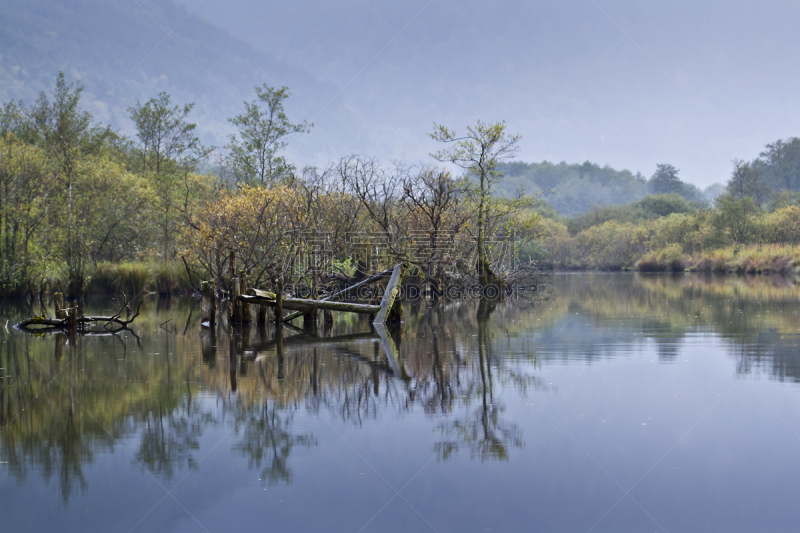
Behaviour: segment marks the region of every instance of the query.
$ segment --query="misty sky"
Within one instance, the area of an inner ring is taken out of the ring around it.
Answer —
[[[800,74],[788,58],[800,44],[796,28],[800,7],[797,2],[713,1],[539,1],[407,0],[258,2],[254,0],[204,0],[195,12],[254,46],[337,86],[338,100],[373,128],[372,146],[362,146],[363,138],[346,147],[353,152],[372,152],[384,158],[418,159],[431,148],[425,137],[434,121],[459,129],[478,118],[489,121],[506,119],[510,130],[524,135],[518,159],[578,162],[589,160],[651,175],[657,163],[668,162],[680,168],[682,178],[702,186],[727,179],[732,157],[755,158],[766,143],[798,134]],[[323,108],[307,118],[326,128]],[[192,10],[199,0],[181,0]]]

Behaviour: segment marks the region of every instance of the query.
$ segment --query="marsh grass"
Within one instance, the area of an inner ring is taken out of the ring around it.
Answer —
[[[677,272],[684,271],[687,267],[690,260],[688,256],[684,254],[680,245],[676,244],[672,244],[660,250],[654,250],[647,253],[638,261],[635,264],[635,269],[644,272]]]
[[[761,274],[792,274],[797,272],[797,266],[800,262],[800,248],[792,246],[775,244],[765,245],[733,246],[699,252],[690,256],[683,253],[679,245],[674,244],[661,249],[648,252],[635,264],[635,269],[644,272],[661,272],[686,270],[712,273]]]
[[[192,292],[192,285],[182,264],[177,262],[167,263],[129,262],[119,263],[99,263],[92,273],[87,284],[87,292],[94,294],[111,294],[123,292],[130,298],[144,292],[157,292],[164,295],[177,294],[187,294]]]

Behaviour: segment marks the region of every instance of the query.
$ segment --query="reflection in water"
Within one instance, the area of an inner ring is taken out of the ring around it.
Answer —
[[[486,301],[481,301],[477,314],[477,335],[478,365],[480,380],[480,385],[477,392],[480,397],[480,408],[469,410],[464,418],[439,424],[438,429],[445,436],[454,439],[436,443],[435,447],[441,460],[446,460],[463,445],[469,449],[471,458],[479,458],[481,462],[488,460],[508,460],[507,446],[522,447],[523,443],[520,431],[515,424],[502,420],[502,414],[505,408],[494,398],[492,376],[492,353],[488,332],[488,320],[494,306]],[[433,330],[434,359],[438,359],[436,332]]]
[[[260,480],[271,485],[279,483],[290,483],[292,479],[292,471],[288,465],[288,458],[294,446],[303,446],[308,447],[317,443],[312,435],[296,435],[291,431],[292,410],[280,410],[266,399],[259,408],[246,408],[237,409],[234,416],[234,432],[242,437],[233,447],[248,460],[248,467],[260,469]]]
[[[700,334],[720,337],[737,372],[764,374],[775,380],[800,381],[800,357],[798,350],[798,287],[782,278],[733,278],[614,275],[555,275],[553,299],[539,304],[533,302],[409,304],[403,331],[375,329],[362,317],[324,315],[319,332],[260,325],[254,328],[222,325],[210,330],[198,327],[194,301],[147,301],[132,331],[118,336],[84,337],[61,333],[39,336],[12,331],[4,335],[0,352],[0,462],[22,487],[32,475],[55,482],[65,505],[76,492],[92,490],[84,471],[99,453],[112,452],[123,438],[135,466],[167,482],[197,467],[203,435],[210,427],[231,431],[227,444],[268,486],[293,483],[293,451],[300,447],[313,454],[321,437],[296,425],[297,415],[320,416],[358,428],[419,413],[431,422],[430,445],[442,462],[460,453],[479,462],[513,461],[513,450],[522,450],[536,436],[524,431],[505,414],[508,401],[525,397],[533,390],[551,390],[536,374],[541,365],[566,362],[590,363],[620,357],[652,344],[659,363],[674,365],[685,341]],[[4,309],[11,322],[25,310]],[[169,330],[159,327],[167,319],[178,325]]]

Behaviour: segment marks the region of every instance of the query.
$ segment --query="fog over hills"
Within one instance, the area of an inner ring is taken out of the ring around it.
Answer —
[[[800,8],[796,2],[653,0],[537,1],[413,0],[398,2],[367,0],[264,2],[252,0],[204,0],[196,11],[253,45],[344,89],[338,98],[370,125],[372,148],[352,142],[352,151],[371,152],[382,157],[418,158],[429,150],[425,137],[433,121],[460,128],[476,119],[506,120],[511,130],[523,134],[520,161],[592,162],[651,176],[657,163],[671,163],[681,170],[681,177],[702,187],[728,179],[731,158],[753,159],[768,142],[798,134],[800,74],[775,51],[796,49],[799,41],[795,27]],[[195,8],[200,0],[180,0]]]
[[[3,102],[13,99],[31,103],[42,90],[51,92],[58,72],[63,71],[69,81],[80,80],[85,87],[82,103],[101,121],[113,124],[126,133],[133,132],[127,108],[166,90],[177,103],[196,102],[190,118],[197,122],[202,142],[217,146],[223,146],[232,130],[226,119],[242,112],[242,101],[254,99],[254,87],[266,82],[276,86],[288,85],[295,95],[286,103],[290,117],[298,121],[326,106],[338,90],[333,84],[322,82],[299,67],[290,65],[267,52],[260,51],[175,2],[156,0],[79,0],[68,2],[49,0],[5,0],[4,17],[0,21],[0,98]],[[333,102],[318,123],[327,131],[334,131],[327,121],[342,127],[337,137],[317,135],[315,140],[302,135],[292,141],[291,156],[296,159],[302,155],[311,160],[338,156],[349,147],[338,139],[366,137],[366,132],[340,102]]]
[[[365,1],[361,0],[272,2],[246,0],[76,0],[68,2],[5,0],[0,32],[0,98],[32,100],[41,89],[49,90],[59,69],[86,84],[86,100],[99,118],[129,130],[126,107],[165,90],[178,102],[196,101],[194,116],[205,142],[222,146],[231,130],[225,119],[239,112],[241,101],[252,98],[255,84],[288,85],[293,95],[287,105],[291,119],[314,121],[312,133],[293,138],[289,154],[298,164],[321,163],[352,152],[415,163],[430,162],[431,141],[426,137],[435,121],[459,130],[476,120],[507,120],[510,131],[522,133],[520,161],[591,162],[650,176],[658,163],[671,163],[681,170],[681,178],[702,187],[728,179],[731,158],[753,159],[766,143],[798,134],[800,74],[775,50],[794,50],[798,42],[794,26],[800,7],[792,2],[646,1],[531,2],[454,0]]]

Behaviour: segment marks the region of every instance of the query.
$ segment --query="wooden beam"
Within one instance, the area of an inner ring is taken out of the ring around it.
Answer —
[[[352,312],[366,314],[374,314],[379,311],[380,306],[376,305],[361,304],[344,302],[336,302],[320,300],[293,298],[282,298],[282,308],[285,309],[305,312],[315,309],[326,309],[334,311]],[[251,304],[263,305],[273,307],[277,307],[277,303],[275,299],[246,295],[239,295],[237,298],[241,301]]]
[[[386,291],[383,296],[379,310],[373,321],[374,324],[385,324],[390,310],[395,302],[395,299],[399,291],[403,276],[404,264],[399,264],[394,267],[390,280],[387,285]]]
[[[346,288],[341,291],[321,299],[318,301],[328,301],[345,296],[359,287],[365,286],[391,276],[393,269],[388,269],[378,274]],[[286,316],[283,321],[288,322],[302,316],[305,312],[299,311]]]

